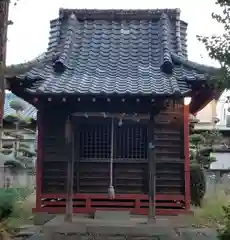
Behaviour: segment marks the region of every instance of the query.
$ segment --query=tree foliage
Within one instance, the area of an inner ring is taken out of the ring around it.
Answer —
[[[214,147],[217,143],[218,145],[220,144],[224,141],[223,138],[223,136],[220,131],[216,130],[209,130],[211,131],[206,131],[202,133],[203,138],[205,139],[204,144],[205,146]]]
[[[201,205],[202,200],[204,197],[206,190],[206,184],[204,171],[198,164],[194,164],[190,166],[190,178],[191,186],[190,184],[191,200],[191,204],[195,205],[200,207]]]
[[[223,240],[229,240],[230,238],[230,205],[226,206],[223,206],[224,216],[225,223],[224,226],[219,229],[218,230],[218,239]]]
[[[220,63],[221,69],[219,72],[219,76],[212,81],[211,84],[215,87],[223,89],[229,89],[230,87],[230,0],[217,0],[216,5],[220,6],[221,13],[212,13],[212,18],[222,25],[224,30],[223,34],[219,35],[207,36],[198,36],[198,39],[202,42],[203,42],[208,52],[210,57]]]
[[[190,130],[190,179],[191,185],[190,184],[191,199],[191,203],[196,206],[201,206],[202,200],[205,194],[206,190],[205,169],[209,168],[212,162],[214,162],[217,160],[209,154],[212,152],[216,144],[220,144],[223,140],[223,136],[219,131],[215,130],[207,131],[199,133],[200,132],[194,132],[193,126]]]
[[[0,152],[0,156],[3,160],[4,158],[5,165],[11,167],[11,169],[16,171],[20,169],[26,169],[31,173],[35,172],[34,171],[34,161],[36,154],[35,150],[33,145],[26,143],[28,142],[22,143],[21,141],[25,138],[21,130],[20,132],[20,127],[25,125],[29,123],[21,114],[25,107],[24,103],[22,101],[12,100],[10,103],[10,107],[16,111],[16,114],[5,117],[5,120],[13,123],[17,126],[16,127],[15,131],[11,132],[4,132],[4,135],[9,138],[11,138],[15,140],[15,142],[3,142],[3,148]]]
[[[214,160],[217,160],[209,154],[214,150],[216,144],[220,144],[223,140],[223,136],[222,135],[219,131],[215,130],[210,130],[212,131],[207,131],[200,133],[194,133],[190,135],[190,163],[193,164],[197,164],[201,166],[201,168],[209,168],[211,163],[216,161]]]

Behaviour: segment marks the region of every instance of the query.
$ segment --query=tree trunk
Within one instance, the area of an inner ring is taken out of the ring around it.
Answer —
[[[8,0],[0,0],[0,145],[2,145],[3,124],[4,107],[5,93],[5,85],[4,74],[4,70],[6,66],[6,53],[7,33],[8,19],[9,5],[10,1]]]
[[[2,119],[4,102],[5,92],[4,94],[5,88],[4,74],[4,70],[6,66],[6,54],[7,36],[8,19],[9,5],[10,1],[8,0],[0,0],[0,81],[1,99],[1,103],[0,101],[1,107],[1,122],[2,124]]]

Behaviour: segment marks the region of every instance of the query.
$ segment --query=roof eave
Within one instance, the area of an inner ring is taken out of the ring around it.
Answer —
[[[142,97],[169,98],[176,97],[174,98],[179,98],[189,96],[191,96],[191,90],[182,93],[178,91],[171,94],[166,94],[168,93],[163,94],[151,93],[141,93],[143,92],[136,93],[126,92],[122,93],[116,92],[112,93],[108,93],[104,92],[98,93],[89,92],[85,93],[77,93],[59,92],[57,93],[37,91],[31,91],[30,89],[26,89],[25,91],[35,96],[35,95],[46,96],[64,96],[64,95],[68,97],[77,96],[82,96],[109,97],[125,97],[123,96],[130,97]]]
[[[173,62],[177,64],[181,64],[184,65],[184,66],[200,72],[208,74],[215,75],[220,71],[220,68],[218,68],[206,65],[200,64],[196,62],[191,61],[183,57],[176,55],[178,54],[171,53],[172,58]]]
[[[44,64],[51,60],[51,59],[47,57],[46,53],[41,53],[43,54],[40,54],[35,58],[31,60],[24,63],[17,64],[13,64],[6,67],[4,73],[6,79],[12,79],[18,76],[26,74],[28,71],[35,67],[37,67],[41,65],[42,64]]]

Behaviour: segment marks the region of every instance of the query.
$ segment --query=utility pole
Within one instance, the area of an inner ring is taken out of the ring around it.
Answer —
[[[0,149],[2,146],[2,142],[3,122],[4,110],[5,90],[5,83],[4,72],[6,65],[6,50],[7,38],[8,18],[9,8],[10,0],[0,0]]]

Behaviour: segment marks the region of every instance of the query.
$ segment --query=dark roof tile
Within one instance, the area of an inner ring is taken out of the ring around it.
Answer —
[[[50,39],[46,57],[51,59],[48,64],[47,61],[34,68],[21,77],[36,80],[27,91],[34,93],[51,93],[56,94],[60,93],[73,94],[142,94],[146,95],[151,94],[162,95],[185,94],[191,90],[187,84],[187,80],[195,80],[197,79],[206,80],[207,76],[204,71],[187,62],[186,34],[187,24],[180,20],[180,11],[176,9],[152,10],[73,10],[61,9],[59,19],[51,21]]]

